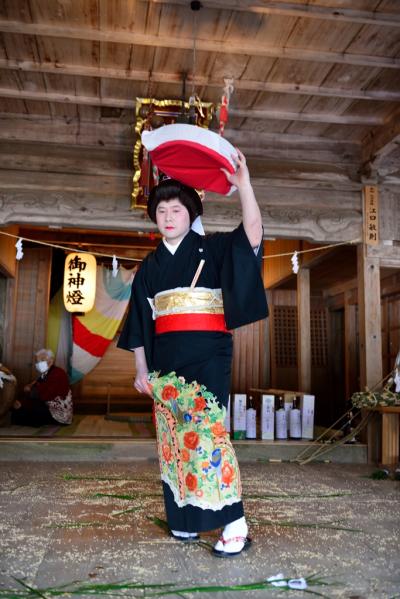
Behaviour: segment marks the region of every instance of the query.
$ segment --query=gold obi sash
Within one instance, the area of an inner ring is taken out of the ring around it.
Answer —
[[[155,326],[156,334],[160,334],[175,331],[217,331],[228,332],[225,322],[222,295],[221,289],[212,289],[197,287],[192,288],[186,287],[167,290],[154,295],[154,308],[156,320]]]

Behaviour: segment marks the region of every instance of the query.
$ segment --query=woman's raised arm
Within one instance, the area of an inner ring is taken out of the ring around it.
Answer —
[[[222,169],[230,183],[238,188],[242,211],[243,226],[250,243],[253,248],[257,248],[260,244],[262,240],[262,219],[260,210],[251,184],[250,177],[245,157],[241,151],[237,149],[238,155],[231,157],[235,160],[237,167],[236,173],[230,173],[226,169]]]

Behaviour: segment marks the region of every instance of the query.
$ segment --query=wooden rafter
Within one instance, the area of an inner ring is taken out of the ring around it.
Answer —
[[[163,84],[175,84],[181,88],[182,84],[182,77],[178,72],[170,73],[145,70],[130,70],[112,67],[94,67],[85,65],[43,62],[39,63],[27,60],[20,60],[0,59],[0,68],[28,72],[37,72],[61,75],[91,77],[122,80],[142,81]],[[337,97],[364,100],[389,101],[400,101],[400,91],[350,89],[346,88],[296,84],[297,83],[280,83],[264,81],[248,80],[241,80],[234,81],[235,89],[239,90],[254,91],[288,94],[329,97]],[[196,76],[193,81],[196,87],[221,88],[221,79],[213,79],[202,76]],[[192,79],[189,75],[186,82],[191,83]]]
[[[357,115],[339,115],[331,113],[306,113],[274,110],[268,109],[264,109],[260,110],[256,109],[232,109],[230,111],[230,116],[235,117],[261,119],[273,119],[290,121],[313,122],[353,125],[363,125],[372,126],[382,124],[382,118],[370,116],[366,117]]]
[[[262,0],[236,0],[228,2],[221,0],[204,0],[202,3],[203,7],[208,9],[227,10],[246,12],[258,14],[279,15],[340,22],[344,22],[393,27],[400,27],[400,13],[386,13],[377,11],[357,10],[349,8],[311,5],[303,6],[298,4],[281,2],[269,2],[267,6]],[[168,4],[178,5],[187,7],[188,3],[187,0],[151,0],[155,4]]]
[[[233,117],[293,121],[353,125],[376,126],[383,124],[383,120],[381,117],[369,116],[347,115],[339,115],[331,113],[307,113],[284,111],[273,109],[265,109],[261,110],[253,109],[232,109],[229,114]],[[136,100],[107,97],[77,95],[69,93],[22,90],[7,88],[0,88],[0,97],[18,99],[83,105],[98,106],[121,108],[133,108]]]
[[[145,34],[123,30],[97,29],[82,27],[61,26],[41,23],[25,23],[18,21],[10,21],[0,18],[0,31],[10,33],[45,36],[60,38],[134,45],[141,46],[170,48],[191,50],[193,46],[193,39],[179,36]],[[285,59],[354,65],[374,67],[400,69],[400,58],[339,52],[334,52],[287,47],[283,48],[271,47],[258,43],[251,43],[243,41],[239,44],[233,44],[229,41],[203,40],[199,38],[196,42],[197,50],[228,54],[235,54]]]
[[[379,168],[381,161],[394,150],[400,147],[400,110],[397,110],[389,122],[377,130],[374,130],[369,133],[363,147],[363,161],[365,173],[370,175]]]
[[[21,141],[41,143],[55,143],[59,146],[79,145],[96,146],[99,150],[116,146],[122,149],[131,147],[133,137],[132,126],[128,123],[122,123],[112,119],[107,122],[81,120],[77,118],[65,118],[39,115],[0,113],[0,140],[11,141]],[[306,143],[309,153],[312,148],[318,151],[325,149],[334,151],[341,148],[348,155],[360,154],[360,144],[344,139],[285,133],[277,133],[259,132],[256,138],[251,140],[253,149],[262,151],[265,147],[272,147],[276,149],[282,147],[287,151],[292,147],[302,147]],[[227,128],[224,135],[235,145],[242,147],[249,142],[249,131],[232,129]],[[134,116],[132,112],[132,121]]]

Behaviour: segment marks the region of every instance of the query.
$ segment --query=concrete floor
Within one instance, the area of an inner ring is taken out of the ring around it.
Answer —
[[[23,589],[13,578],[23,578],[30,586],[45,588],[79,580],[94,584],[127,580],[148,583],[174,582],[187,586],[241,584],[262,580],[279,573],[291,578],[319,573],[320,577],[337,585],[309,588],[325,597],[355,599],[400,597],[400,482],[391,480],[372,480],[366,476],[376,468],[363,465],[315,463],[304,466],[288,463],[241,462],[246,512],[254,541],[251,549],[237,558],[226,560],[215,558],[205,544],[185,545],[172,539],[148,518],[164,518],[158,467],[155,458],[143,458],[135,461],[109,462],[0,461],[0,597],[11,597],[4,589]],[[250,598],[307,597],[303,591],[282,592],[277,588],[270,590],[236,592],[232,591],[189,593],[185,597],[216,598],[246,597]],[[94,497],[96,493],[137,496],[132,499]],[[131,591],[125,597],[150,597],[149,591]],[[202,535],[203,540],[213,543],[217,532]],[[339,526],[357,531],[321,528],[316,525]],[[116,513],[130,508],[136,510],[123,514]],[[41,597],[51,597],[42,591]],[[289,522],[296,526],[282,526]]]
[[[2,437],[0,432],[0,461],[36,461],[83,462],[88,461],[117,462],[145,459],[157,459],[157,447],[155,439],[144,439],[86,438],[82,439],[66,438],[54,438],[50,439],[33,437],[20,438]],[[353,445],[318,445],[305,441],[296,441],[282,442],[276,441],[247,440],[232,442],[239,461],[247,462],[276,460],[281,461],[297,461],[298,456],[306,457],[317,450],[325,452],[318,455],[315,461],[355,464],[367,464],[367,446],[360,443]]]

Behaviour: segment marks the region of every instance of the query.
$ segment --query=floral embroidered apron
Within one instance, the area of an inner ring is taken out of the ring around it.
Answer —
[[[160,377],[155,373],[150,374],[150,383],[154,397],[159,459],[162,480],[169,486],[179,507],[190,505],[215,511],[241,501],[241,483],[239,470],[235,454],[227,431],[224,426],[226,412],[225,408],[221,408],[212,393],[195,381],[187,383],[183,377],[178,377],[172,372]]]

